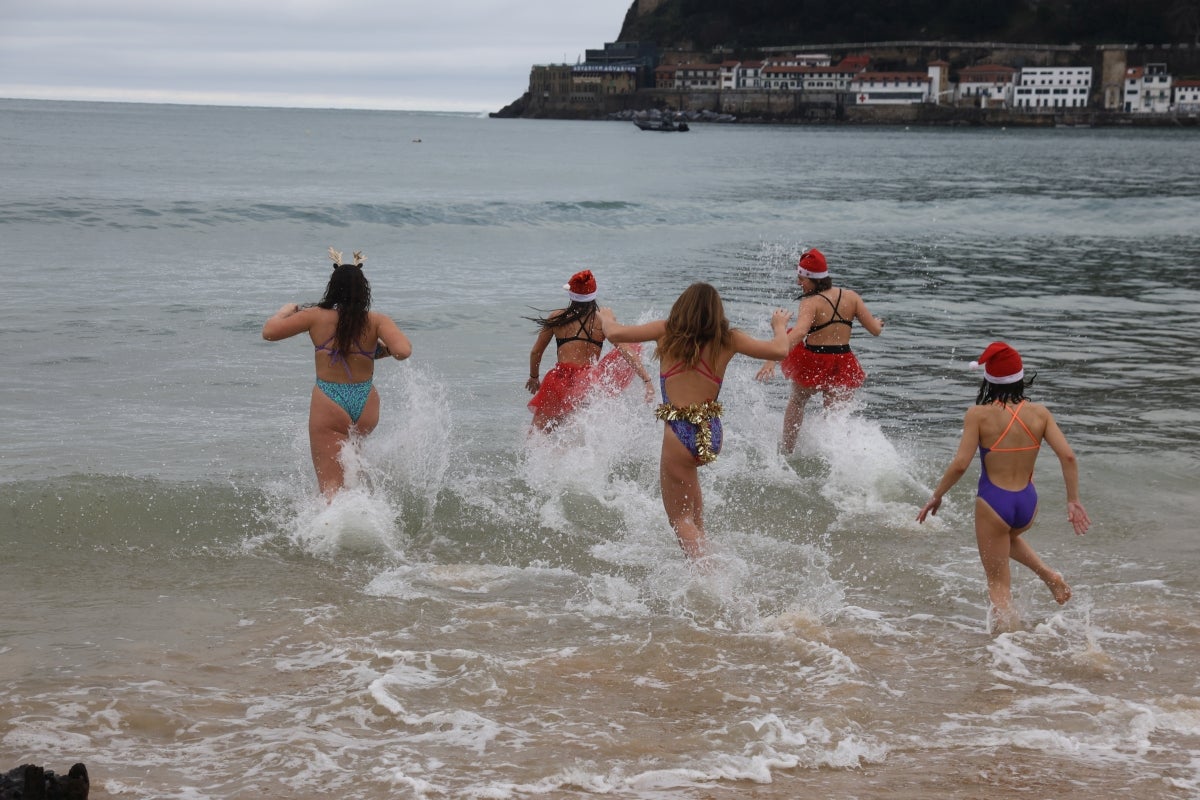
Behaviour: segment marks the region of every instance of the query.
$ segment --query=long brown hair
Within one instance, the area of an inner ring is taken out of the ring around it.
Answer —
[[[327,285],[324,297],[318,305],[324,309],[337,309],[338,317],[334,339],[336,349],[344,355],[350,353],[359,342],[366,330],[371,302],[371,292],[369,283],[363,273],[360,265],[349,265],[343,264],[335,267]]]
[[[721,347],[727,347],[732,341],[731,329],[724,312],[722,300],[716,289],[708,283],[697,282],[688,287],[675,302],[666,321],[666,332],[658,345],[656,354],[660,361],[671,363],[679,360],[688,367],[694,367],[699,361],[705,348],[715,342]]]

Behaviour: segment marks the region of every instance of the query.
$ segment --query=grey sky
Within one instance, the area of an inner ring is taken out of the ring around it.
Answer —
[[[362,0],[0,0],[0,97],[213,104],[469,111],[495,111],[524,92],[532,64],[574,62],[586,50],[616,39],[631,0]]]

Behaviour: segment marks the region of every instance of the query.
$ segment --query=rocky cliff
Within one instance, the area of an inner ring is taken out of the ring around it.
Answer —
[[[619,40],[653,42],[661,48],[702,51],[720,48],[728,52],[774,46],[907,40],[997,41],[1034,44],[1183,43],[1200,46],[1200,0],[944,0],[782,0],[633,0],[621,30]]]

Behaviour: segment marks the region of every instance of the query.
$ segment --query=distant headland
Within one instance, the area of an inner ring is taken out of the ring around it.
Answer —
[[[821,24],[804,25],[804,0],[772,18],[769,7],[783,8],[771,0],[747,0],[740,4],[691,0],[687,16],[681,13],[679,0],[633,0],[619,38],[572,64],[533,65],[526,93],[492,117],[576,119],[637,119],[666,113],[696,121],[871,124],[1047,126],[1200,126],[1200,8],[1195,21],[1146,12],[1141,30],[1185,36],[1192,41],[1153,44],[1065,43],[1049,40],[1088,33],[1094,38],[1129,21],[1068,17],[1070,4],[1047,0],[1041,20],[1019,13],[1026,5],[997,1],[989,15],[974,15],[975,25],[959,22],[958,33],[1008,35],[1022,40],[895,38],[885,40],[811,41],[812,32],[843,33],[854,28],[854,21],[827,14]],[[900,33],[952,30],[946,15],[956,2],[938,4],[942,16],[921,18],[921,0],[912,1],[912,13],[891,27]],[[801,30],[810,32],[799,44],[767,43]],[[868,33],[877,33],[882,17],[874,17]]]

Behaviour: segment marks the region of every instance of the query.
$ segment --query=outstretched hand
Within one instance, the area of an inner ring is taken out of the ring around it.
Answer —
[[[1084,535],[1090,527],[1090,520],[1084,507],[1078,502],[1067,502],[1067,516],[1068,520],[1072,525],[1076,535]]]
[[[536,394],[540,387],[540,379],[535,377],[530,377],[524,387],[532,394]]]
[[[774,376],[777,362],[773,361],[766,361],[755,376],[757,381],[764,382],[771,380]]]
[[[772,314],[771,323],[773,330],[785,329],[792,316],[792,312],[782,308],[778,308]]]
[[[939,509],[942,501],[942,498],[935,495],[922,507],[916,519],[919,523],[923,523],[928,515],[935,515]]]

